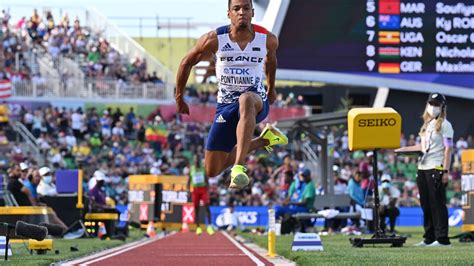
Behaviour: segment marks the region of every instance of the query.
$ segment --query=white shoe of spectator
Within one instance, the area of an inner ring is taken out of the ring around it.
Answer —
[[[434,241],[434,242],[426,246],[429,247],[451,247],[451,244],[444,244],[437,242],[439,241]]]
[[[418,247],[425,247],[429,245],[427,244],[423,241],[422,241],[418,243],[413,245],[413,246]],[[437,242],[436,240],[435,242]]]

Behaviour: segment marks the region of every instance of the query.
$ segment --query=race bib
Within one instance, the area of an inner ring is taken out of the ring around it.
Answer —
[[[205,183],[205,178],[203,173],[202,172],[198,172],[193,175],[193,183],[196,184]]]

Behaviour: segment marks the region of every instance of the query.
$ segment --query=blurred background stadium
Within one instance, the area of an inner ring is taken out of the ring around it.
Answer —
[[[38,169],[46,165],[56,172],[63,169],[76,169],[81,162],[84,166],[85,185],[98,169],[106,176],[106,193],[114,205],[127,206],[130,202],[128,190],[128,176],[140,174],[187,175],[193,154],[201,156],[216,103],[216,86],[212,58],[206,59],[195,68],[189,82],[185,100],[192,104],[191,116],[176,116],[174,101],[174,79],[180,60],[201,34],[227,23],[227,1],[216,0],[184,1],[83,1],[79,4],[60,1],[1,1],[0,97],[4,100],[0,109],[3,126],[0,132],[0,161],[4,185],[0,191],[3,198],[8,178],[8,170],[24,162],[28,164],[30,179],[40,178]],[[474,149],[474,115],[472,111],[474,92],[473,42],[474,14],[462,12],[458,9],[438,8],[428,0],[420,0],[411,6],[398,1],[399,9],[380,9],[373,0],[254,0],[255,14],[254,23],[262,25],[279,36],[277,83],[278,98],[267,121],[276,122],[286,119],[286,128],[291,131],[300,119],[335,112],[345,112],[354,107],[394,107],[403,117],[401,147],[419,142],[418,132],[428,93],[439,92],[448,96],[448,117],[455,129],[455,148],[447,197],[449,207],[457,209],[462,204],[460,155],[463,149]],[[228,192],[228,173],[210,179],[211,206],[215,206],[214,218],[227,206],[269,206],[280,203],[287,195],[290,185],[304,167],[311,170],[317,195],[331,193],[349,195],[347,184],[358,171],[362,172],[361,188],[366,192],[370,190],[371,169],[370,158],[363,152],[349,153],[345,121],[314,126],[314,131],[327,145],[323,145],[309,138],[307,132],[297,131],[292,134],[290,145],[278,148],[271,154],[259,151],[249,156],[247,163],[252,182],[244,191]],[[398,224],[421,225],[422,220],[415,179],[416,171],[416,158],[395,155],[391,150],[381,151],[379,169],[400,192],[399,207],[414,207],[419,211],[399,218]],[[242,211],[241,224],[257,225],[253,208]],[[445,6],[471,2],[443,0]],[[466,35],[453,41],[448,35]],[[457,18],[466,20],[451,24]]]

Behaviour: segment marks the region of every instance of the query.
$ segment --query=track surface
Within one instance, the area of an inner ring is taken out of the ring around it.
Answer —
[[[212,236],[203,233],[201,236],[197,236],[193,233],[177,233],[149,243],[126,250],[119,251],[108,255],[81,262],[81,265],[142,265],[224,265],[228,266],[235,265],[241,266],[252,265],[272,265],[270,262],[241,245],[228,235],[218,232]]]

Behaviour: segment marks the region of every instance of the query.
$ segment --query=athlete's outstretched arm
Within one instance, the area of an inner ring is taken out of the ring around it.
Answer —
[[[188,105],[184,102],[184,90],[192,68],[194,66],[204,57],[211,54],[216,52],[218,44],[217,39],[217,35],[215,31],[212,31],[202,36],[196,44],[186,55],[182,60],[179,67],[177,74],[176,83],[176,93],[175,97],[177,106],[177,112],[184,114],[189,114],[189,109]]]
[[[265,65],[265,71],[267,83],[267,93],[270,105],[274,102],[276,98],[275,83],[275,79],[277,66],[277,62],[276,51],[278,47],[278,40],[276,36],[272,33],[268,31],[267,38],[267,55]]]

